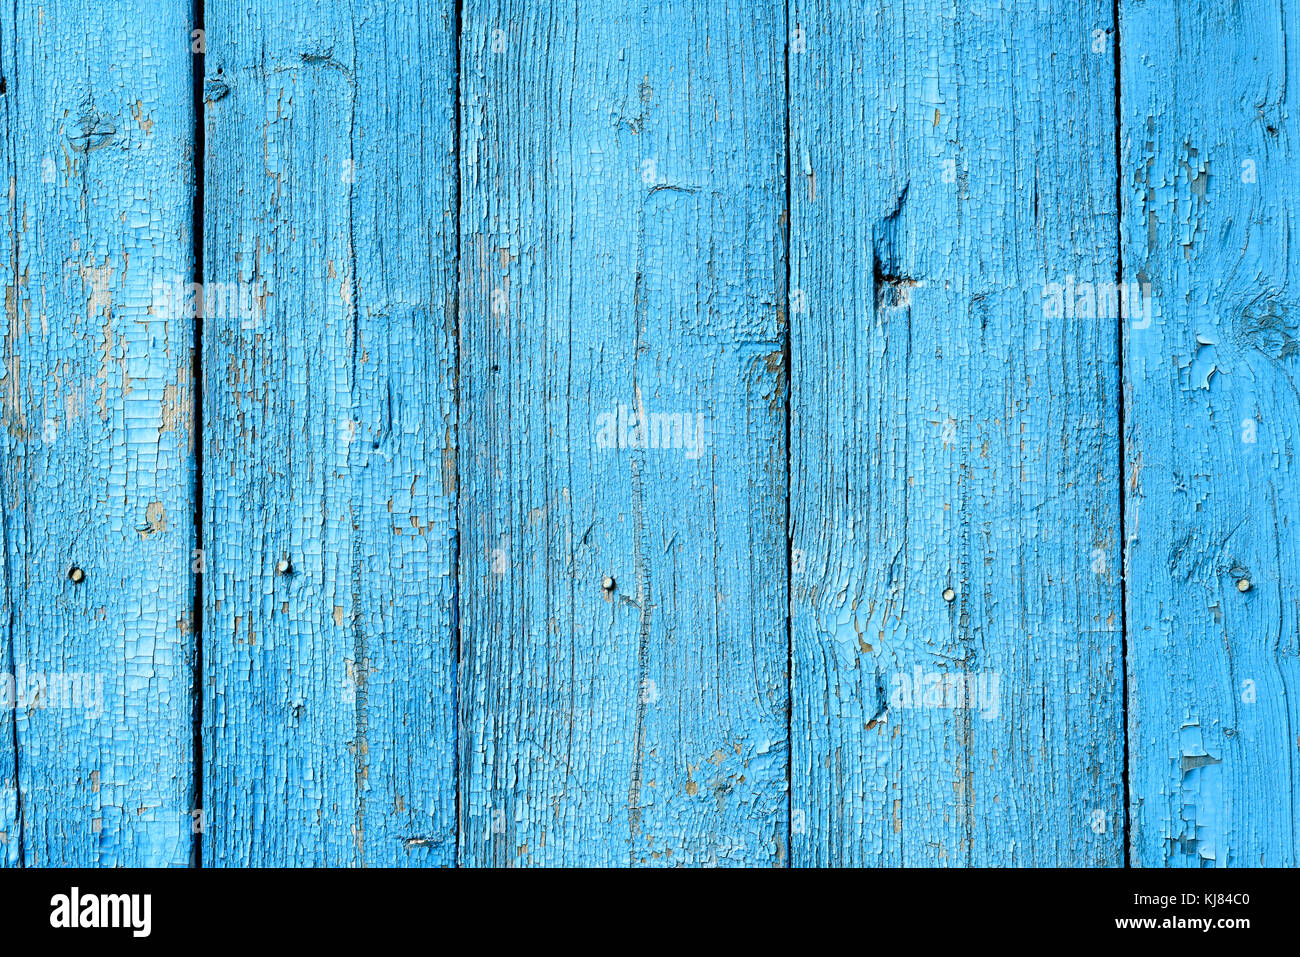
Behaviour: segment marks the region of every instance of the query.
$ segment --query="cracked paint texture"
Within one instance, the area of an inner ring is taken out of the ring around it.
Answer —
[[[1300,742],[1297,328],[1290,215],[1298,179],[1289,126],[1297,11],[1263,0],[1119,0],[1043,1],[544,3],[205,0],[203,60],[191,59],[190,0],[121,0],[109,16],[68,0],[15,0],[0,10],[0,691],[19,699],[0,710],[0,865],[214,866],[1296,865]],[[178,309],[202,252],[202,324]]]
[[[462,483],[461,856],[463,864],[778,865],[786,862],[786,719],[784,371],[779,361],[784,322],[782,61],[784,25],[773,10],[728,3],[673,3],[652,11],[605,5],[575,19],[535,4],[472,2],[463,8],[462,274],[460,479]],[[635,418],[652,427],[655,414],[704,415],[707,445],[702,454],[637,440]],[[633,441],[599,447],[597,418],[623,406],[618,424]]]
[[[0,714],[0,862],[33,866],[184,866],[190,861],[193,767],[191,602],[192,497],[190,321],[153,308],[153,283],[189,271],[192,180],[188,30],[188,6],[172,2],[127,2],[112,16],[87,16],[84,4],[22,1],[0,19],[0,145],[3,362],[0,366],[2,557],[0,599],[5,674],[16,679],[14,708]],[[56,696],[57,684],[88,675],[97,693]],[[178,37],[171,45],[149,38]]]
[[[790,54],[790,150],[802,160],[791,189],[791,284],[805,304],[791,315],[791,544],[804,561],[792,570],[791,782],[792,864],[807,866],[1114,866],[1123,862],[1122,636],[1117,462],[1119,384],[1115,320],[1045,317],[1042,290],[1071,276],[1116,281],[1113,41],[1093,53],[1093,29],[1110,29],[1111,4],[846,4],[793,0],[788,25],[805,49]],[[944,697],[904,696],[902,681],[918,674],[936,689],[957,680],[997,690],[996,708],[942,707]]]
[[[1300,79],[1300,66],[1286,42],[1300,33],[1297,11],[1274,2],[1123,3],[1122,162],[1124,271],[1153,283],[1151,326],[1125,331],[1126,525],[1129,561],[1128,653],[1131,852],[1133,864],[1149,867],[1296,866],[1300,851],[1300,535],[1295,523],[1300,485],[1296,294],[1292,280],[1300,261],[1291,237],[1299,155],[1290,145],[1288,92]]]
[[[265,312],[257,319],[209,315],[204,326],[205,442],[204,789],[214,807],[204,845],[204,865],[417,866],[455,862],[453,539],[456,518],[454,473],[445,466],[454,442],[454,25],[452,4],[287,3],[259,8],[215,0],[207,4],[206,88],[225,91],[206,102],[207,281],[256,283],[265,289]]]

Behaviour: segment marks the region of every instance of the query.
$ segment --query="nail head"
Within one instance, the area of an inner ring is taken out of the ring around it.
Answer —
[[[602,582],[602,586],[605,591],[612,591],[616,588],[616,583],[614,578],[610,576],[605,576]]]
[[[1238,591],[1244,593],[1250,591],[1253,586],[1251,581],[1247,578],[1242,578],[1237,581],[1237,587]]]
[[[290,562],[287,558],[281,558],[276,565],[276,570],[279,575],[288,575],[292,570],[292,566]]]
[[[79,583],[83,581],[85,577],[84,571],[80,567],[74,566],[68,571],[68,578],[74,583]]]
[[[943,590],[942,596],[945,601],[951,603],[955,598],[955,591],[950,587]]]

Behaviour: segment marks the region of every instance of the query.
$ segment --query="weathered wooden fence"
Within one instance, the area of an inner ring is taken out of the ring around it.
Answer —
[[[304,2],[15,0],[0,12],[0,282],[3,286],[0,655],[0,860],[9,865],[1295,865],[1300,847],[1300,421],[1297,247],[1291,236],[1300,153],[1289,141],[1298,11],[1259,0],[1002,0],[740,3]]]

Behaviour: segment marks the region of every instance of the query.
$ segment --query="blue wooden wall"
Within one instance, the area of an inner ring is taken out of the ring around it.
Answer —
[[[1201,867],[1295,865],[1300,854],[1300,320],[1291,229],[1300,164],[1289,121],[1297,11],[1260,0],[969,0],[599,3],[439,0],[238,3],[232,0],[17,0],[0,11],[0,862],[10,866],[1023,865]]]

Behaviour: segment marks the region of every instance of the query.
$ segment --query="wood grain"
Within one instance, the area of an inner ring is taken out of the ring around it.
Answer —
[[[1129,738],[1133,864],[1148,867],[1296,866],[1298,856],[1300,757],[1300,539],[1294,526],[1300,495],[1295,447],[1300,418],[1297,390],[1297,252],[1291,240],[1298,154],[1289,144],[1287,91],[1300,79],[1286,37],[1300,34],[1296,10],[1263,2],[1122,3],[1123,226],[1125,275],[1150,286],[1151,310],[1126,324],[1126,529],[1129,557]]]
[[[218,0],[207,3],[207,282],[250,284],[265,305],[260,314],[205,317],[205,503],[204,737],[205,863],[216,865],[438,865],[455,861],[453,544],[455,531],[454,382],[455,266],[454,23],[452,3],[288,3],[265,9]]]
[[[1288,123],[1297,11],[1256,0],[707,3],[245,2],[12,0],[0,21],[0,866],[800,866],[1296,866],[1300,857],[1300,599],[1295,446],[1300,424],[1290,211],[1298,197]]]
[[[469,0],[463,13],[460,409],[462,667],[460,705],[462,864],[772,865],[786,860],[785,480],[783,333],[783,28],[771,9],[732,3],[596,5],[580,12]]]
[[[155,284],[189,277],[191,187],[188,5],[168,0],[129,0],[105,17],[80,2],[19,0],[0,20],[0,173],[4,224],[0,236],[4,300],[0,404],[4,449],[0,477],[3,541],[4,678],[0,678],[0,860],[31,866],[165,866],[189,862],[192,800],[191,547],[193,541],[190,322],[154,297]]]
[[[795,0],[790,11],[792,394],[791,401],[792,675],[792,862],[797,865],[1115,865],[1123,862],[1122,693],[1119,551],[1117,319],[1050,317],[1045,309],[1045,284],[1073,277],[1114,284],[1116,273],[1113,74],[1109,5],[1093,2],[1010,9],[999,3],[854,5]]]

